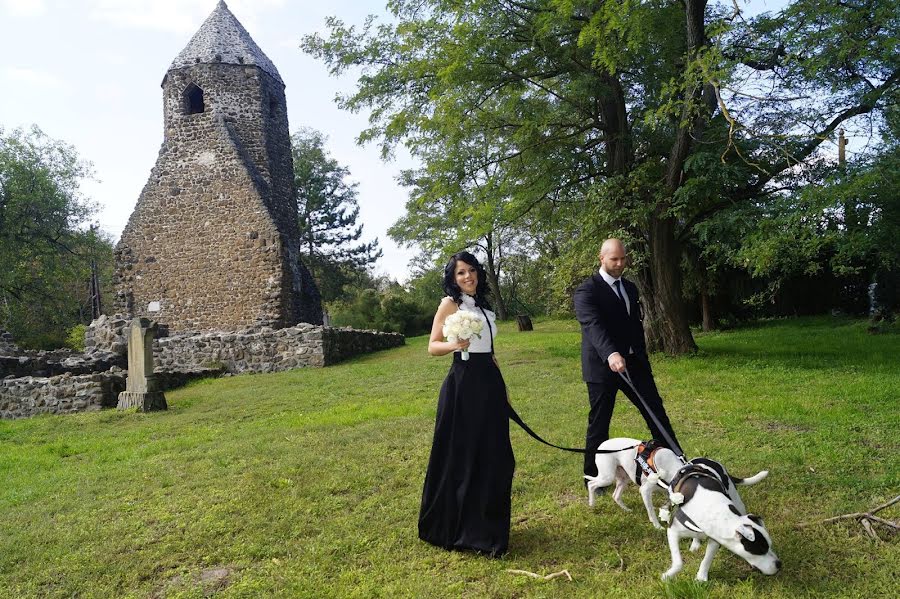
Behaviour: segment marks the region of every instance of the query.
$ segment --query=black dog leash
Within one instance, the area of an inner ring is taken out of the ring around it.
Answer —
[[[664,440],[673,451],[684,461],[684,453],[680,447],[671,437],[666,429],[662,424],[657,417],[649,407],[646,401],[634,385],[626,367],[625,371],[618,373],[622,378],[634,392],[641,402],[643,406],[664,438]]]
[[[584,448],[569,448],[556,445],[545,440],[535,433],[520,417],[509,402],[507,396],[508,417],[521,427],[525,432],[538,441],[546,445],[565,451],[584,454],[586,453],[601,454],[607,454],[616,453],[636,448],[636,445],[613,450],[606,450],[598,449],[590,451]]]
[[[636,448],[638,445],[612,450],[605,450],[597,449],[589,452],[586,448],[572,448],[559,446],[545,440],[532,430],[522,419],[514,409],[509,401],[509,393],[507,388],[507,401],[508,415],[511,420],[517,424],[530,436],[543,444],[565,451],[584,454],[588,453],[599,454],[607,454],[616,453]],[[491,354],[494,355],[493,336],[493,332],[488,318],[483,308],[479,306],[489,330],[491,345]]]

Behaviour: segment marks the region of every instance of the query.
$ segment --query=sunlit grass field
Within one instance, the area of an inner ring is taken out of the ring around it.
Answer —
[[[698,335],[699,355],[679,358],[653,357],[657,382],[688,458],[704,454],[722,461],[736,476],[771,470],[765,482],[741,490],[746,505],[764,518],[785,569],[767,578],[723,549],[715,559],[707,584],[692,581],[702,556],[685,552],[685,569],[672,584],[658,581],[670,562],[664,533],[650,527],[635,488],[624,495],[633,512],[624,513],[604,494],[593,509],[587,506],[579,456],[541,446],[513,425],[511,435],[516,458],[510,552],[501,560],[437,549],[417,540],[416,521],[439,388],[450,359],[428,357],[425,337],[408,339],[408,345],[323,369],[206,380],[167,394],[170,409],[165,413],[105,412],[0,422],[0,597],[637,597],[895,597],[900,586],[900,536],[878,527],[882,542],[875,542],[853,521],[798,528],[799,523],[872,508],[900,494],[900,334],[868,335],[865,321],[829,317],[768,322],[736,331]],[[588,403],[580,374],[580,335],[575,321],[543,321],[528,333],[517,332],[513,323],[503,324],[495,346],[514,406],[534,429],[556,443],[572,446],[582,443]],[[644,438],[648,433],[636,409],[620,396],[611,434]],[[540,580],[508,572],[511,568],[546,575],[566,568],[574,579]],[[878,514],[897,520],[900,504]]]

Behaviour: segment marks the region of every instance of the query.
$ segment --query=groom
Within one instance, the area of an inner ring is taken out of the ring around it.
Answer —
[[[654,439],[664,442],[664,437],[632,389],[619,374],[627,369],[633,383],[673,441],[678,444],[656,387],[647,354],[637,286],[622,277],[627,261],[625,248],[619,239],[607,239],[602,245],[599,256],[601,265],[600,271],[582,283],[574,293],[575,312],[582,329],[582,367],[583,379],[587,384],[590,407],[587,430],[584,474],[593,477],[597,472],[593,451],[609,437],[609,427],[617,392],[620,388],[642,414]]]

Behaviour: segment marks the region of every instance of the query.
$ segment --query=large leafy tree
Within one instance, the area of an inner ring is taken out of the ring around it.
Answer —
[[[325,61],[335,74],[354,67],[363,69],[356,90],[340,100],[345,109],[371,109],[370,127],[360,135],[361,142],[380,138],[385,155],[399,142],[448,180],[469,181],[489,164],[500,187],[493,204],[511,223],[543,204],[579,203],[574,217],[568,209],[565,227],[574,234],[563,253],[583,258],[583,272],[564,267],[564,275],[580,276],[595,266],[593,258],[603,236],[615,232],[630,239],[646,304],[650,347],[676,353],[695,349],[686,314],[681,267],[685,244],[694,238],[696,227],[718,213],[749,202],[761,202],[775,190],[802,182],[803,165],[816,162],[823,142],[840,126],[879,112],[900,78],[895,51],[897,0],[798,0],[779,13],[745,21],[736,5],[696,0],[394,0],[388,4],[395,18],[391,25],[368,22],[360,31],[331,18],[329,37],[308,36],[304,49]],[[485,211],[467,215],[487,230],[495,216]],[[440,187],[420,198],[423,206],[439,201]]]
[[[406,205],[407,213],[389,229],[388,234],[398,242],[417,246],[434,261],[443,262],[448,255],[467,248],[476,249],[483,261],[498,318],[507,319],[506,299],[500,285],[505,254],[514,243],[515,232],[504,222],[500,208],[503,203],[496,200],[500,192],[489,171],[484,171],[463,182],[455,176],[449,177],[433,164],[424,168],[404,171],[399,179],[410,191],[410,198]]]
[[[298,203],[298,220],[301,238],[301,251],[317,282],[324,301],[331,301],[340,296],[345,285],[365,277],[365,269],[382,255],[377,239],[371,242],[359,242],[364,225],[357,222],[359,215],[357,184],[349,181],[350,171],[329,155],[325,147],[326,138],[316,130],[305,128],[295,133],[291,138],[295,186]]]
[[[74,148],[62,142],[50,139],[35,127],[28,131],[16,130],[6,133],[0,128],[0,272],[0,327],[10,330],[23,346],[48,347],[61,346],[68,330],[76,324],[90,322],[89,287],[92,260],[104,280],[108,282],[112,263],[112,242],[93,227],[87,226],[95,208],[79,191],[80,182],[90,175],[90,165],[81,160]]]

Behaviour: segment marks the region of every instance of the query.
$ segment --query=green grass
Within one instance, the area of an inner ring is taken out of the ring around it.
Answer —
[[[725,550],[715,559],[707,585],[692,581],[701,557],[685,551],[685,569],[673,584],[657,580],[669,564],[665,535],[649,526],[634,488],[624,498],[636,510],[625,514],[605,495],[589,509],[580,476],[580,457],[537,444],[514,426],[511,435],[516,456],[510,553],[501,560],[439,550],[416,540],[419,497],[430,445],[437,392],[449,359],[427,357],[425,337],[410,339],[408,345],[324,369],[203,381],[167,394],[170,410],[163,413],[105,412],[0,422],[0,597],[249,597],[262,595],[325,597],[895,597],[900,566],[897,534],[876,544],[853,521],[802,528],[797,523],[871,508],[900,493],[897,461],[900,336],[866,334],[864,321],[820,318],[770,322],[738,331],[698,335],[698,356],[653,359],[658,384],[687,454],[717,457],[737,476],[770,469],[767,481],[741,490],[748,507],[764,517],[785,568],[778,576],[765,577]],[[587,409],[586,391],[580,379],[579,334],[575,322],[544,321],[528,334],[503,324],[496,348],[514,405],[526,421],[551,441],[572,446],[582,442]],[[643,437],[647,431],[635,408],[619,396],[612,435]],[[567,568],[575,579],[538,580],[506,572],[511,568],[546,574]],[[201,581],[202,571],[229,568],[227,581]],[[897,519],[899,505],[879,515]]]

